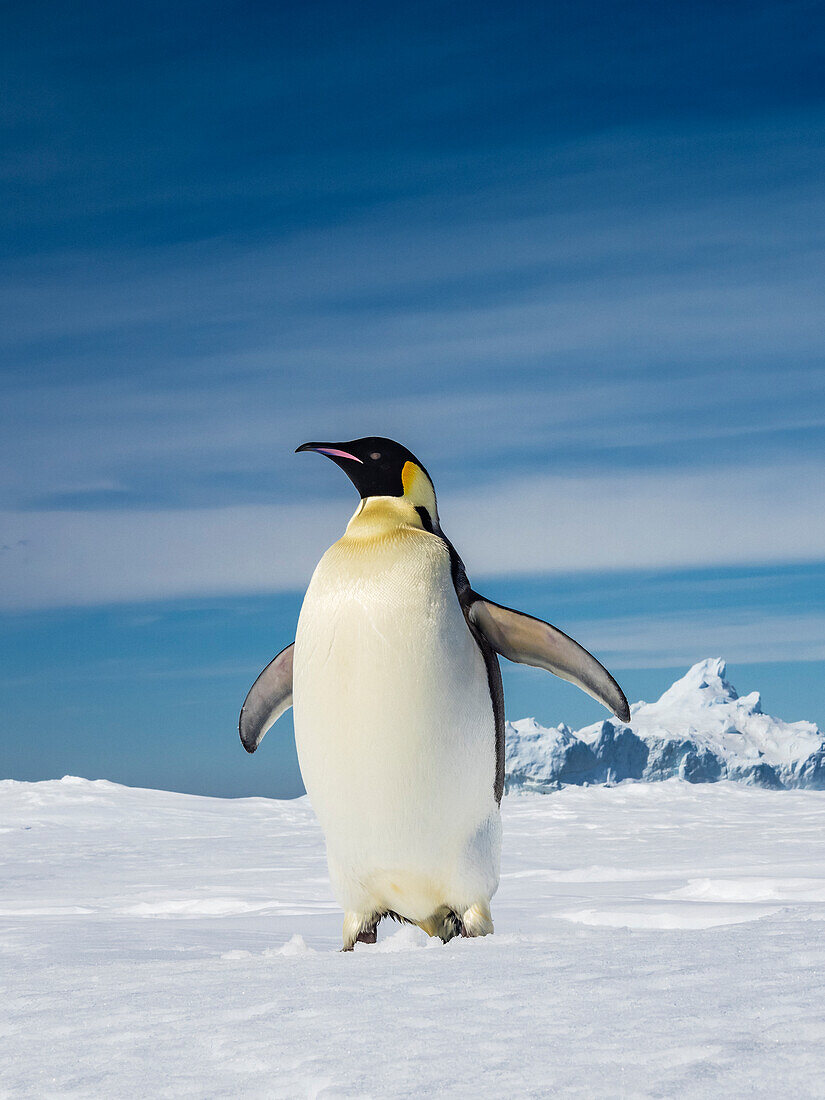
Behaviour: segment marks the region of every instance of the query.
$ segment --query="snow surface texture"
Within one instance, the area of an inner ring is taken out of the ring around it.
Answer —
[[[626,724],[615,719],[599,722],[573,733],[566,725],[546,729],[530,718],[506,725],[506,790],[548,791],[561,785],[617,782],[626,779],[662,780],[677,777],[696,783],[725,779],[768,788],[802,788],[825,789],[825,734],[810,722],[787,723],[762,713],[760,697],[756,692],[741,698],[727,680],[724,660],[708,659],[695,665],[654,703],[638,702],[631,706],[631,721]]]
[[[497,935],[481,940],[428,941],[418,929],[383,923],[378,945],[340,954],[341,916],[330,893],[321,834],[307,801],[203,798],[69,778],[40,784],[0,782],[0,1095],[7,1097],[579,1097],[822,1097],[825,1078],[825,792],[758,790],[727,782],[698,786],[679,781],[582,787],[505,799],[502,884],[494,903]]]

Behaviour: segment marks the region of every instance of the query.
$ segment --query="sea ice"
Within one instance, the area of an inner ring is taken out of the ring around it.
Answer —
[[[825,945],[825,791],[767,791],[725,781],[697,785],[678,780],[583,787],[505,798],[501,888],[492,902],[497,934],[482,940],[432,941],[416,928],[382,923],[378,944],[340,953],[341,919],[327,880],[322,837],[307,801],[203,798],[76,779],[70,782],[0,783],[0,949],[3,995],[0,1005],[0,1095],[7,1097],[467,1097],[796,1097],[821,1095],[825,1072]]]

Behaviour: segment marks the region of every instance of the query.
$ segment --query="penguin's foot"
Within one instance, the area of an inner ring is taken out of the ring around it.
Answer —
[[[359,942],[367,944],[374,944],[377,940],[377,928],[378,922],[376,921],[371,927],[363,929],[356,937],[356,942]]]
[[[416,922],[430,937],[440,938],[445,944],[461,933],[461,919],[456,912],[445,905],[424,921]]]
[[[377,937],[377,927],[380,917],[373,914],[368,915],[351,912],[347,912],[344,917],[343,928],[343,951],[352,951],[356,942],[375,944]]]
[[[471,938],[493,934],[494,927],[488,903],[482,902],[473,905],[462,914],[460,932],[461,936]]]
[[[430,937],[438,937],[445,943],[456,934],[454,927],[455,915],[447,907],[438,910],[425,920],[418,922],[418,926]]]

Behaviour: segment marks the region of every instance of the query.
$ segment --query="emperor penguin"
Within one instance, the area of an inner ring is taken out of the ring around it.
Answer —
[[[579,644],[552,625],[484,598],[471,587],[462,560],[441,528],[433,483],[426,469],[407,448],[388,438],[370,437],[344,442],[309,442],[296,449],[326,455],[348,475],[361,499],[342,537],[327,550],[314,571],[302,605],[294,643],[280,652],[256,679],[242,707],[239,728],[243,747],[252,754],[276,719],[292,705],[297,752],[304,784],[325,836],[331,885],[344,914],[343,950],[351,950],[356,942],[375,943],[377,924],[385,915],[414,924],[446,942],[456,935],[472,937],[493,933],[490,902],[498,887],[501,837],[500,804],[504,788],[504,700],[498,657],[545,669],[575,684],[625,721],[630,717],[626,697],[609,672]]]

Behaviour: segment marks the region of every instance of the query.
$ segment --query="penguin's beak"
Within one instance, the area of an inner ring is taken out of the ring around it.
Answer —
[[[297,447],[295,453],[307,451],[311,451],[324,454],[333,459],[347,459],[363,465],[363,460],[354,455],[349,452],[342,449],[334,443],[309,442]]]

